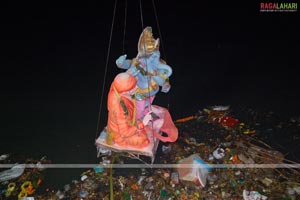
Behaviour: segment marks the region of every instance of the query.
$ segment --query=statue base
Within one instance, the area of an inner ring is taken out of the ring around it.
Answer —
[[[147,129],[147,134],[150,141],[149,145],[143,148],[137,148],[120,146],[117,144],[110,144],[112,145],[107,144],[106,140],[108,135],[107,130],[107,128],[105,127],[98,138],[96,140],[95,144],[97,148],[97,150],[98,158],[101,154],[100,150],[107,149],[105,150],[110,150],[116,152],[124,152],[129,154],[132,155],[138,159],[140,155],[146,156],[151,158],[151,163],[152,165],[155,159],[155,156],[159,142],[159,140],[158,139],[154,137],[152,130]]]

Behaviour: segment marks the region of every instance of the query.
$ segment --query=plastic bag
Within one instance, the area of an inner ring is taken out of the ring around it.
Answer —
[[[179,161],[178,171],[179,175],[179,179],[189,181],[195,182],[198,185],[202,185],[200,186],[205,187],[207,181],[207,177],[210,170],[210,169],[209,165],[204,162],[197,154],[192,154],[192,155],[186,158]]]
[[[6,181],[16,178],[22,175],[25,169],[25,164],[19,164],[12,167],[13,168],[0,172],[0,183]]]

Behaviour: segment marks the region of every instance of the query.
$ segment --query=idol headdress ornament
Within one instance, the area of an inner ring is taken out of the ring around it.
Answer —
[[[141,35],[140,36],[138,43],[138,52],[139,56],[147,56],[147,57],[151,55],[154,51],[159,50],[159,38],[158,38],[155,40],[153,36],[152,29],[151,27],[146,27],[143,31]]]

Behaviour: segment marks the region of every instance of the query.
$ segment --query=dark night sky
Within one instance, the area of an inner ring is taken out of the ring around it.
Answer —
[[[94,159],[95,155],[94,141],[102,87],[113,12],[114,1],[106,1],[106,4],[58,5],[54,8],[49,5],[11,5],[1,9],[1,119],[3,125],[0,130],[6,151],[20,151],[27,144],[28,153],[34,151],[38,154],[45,154],[53,158],[58,155],[68,155],[69,160],[55,158],[59,161],[78,162],[79,158]],[[259,13],[259,2],[243,3],[205,3],[197,1],[156,1],[156,8],[165,52],[161,49],[162,56],[174,70],[171,80],[172,87],[169,95],[158,95],[155,103],[170,104],[170,110],[175,119],[193,114],[207,105],[242,105],[282,111],[291,115],[299,115],[299,82],[297,70],[299,66],[299,11],[295,13]],[[118,3],[112,40],[104,97],[113,78],[120,71],[114,64],[116,58],[122,54],[124,23],[124,0]],[[128,11],[125,44],[125,51],[130,59],[137,55],[137,42],[142,29],[138,0],[128,0]],[[150,0],[142,0],[144,26],[152,26],[155,39],[159,36],[158,30],[152,5]],[[106,99],[104,98],[100,126],[104,126],[106,119]],[[54,146],[61,152],[51,154],[48,149]],[[78,157],[78,151],[83,154]],[[13,146],[9,145],[14,140]]]
[[[297,52],[299,52],[299,31],[296,30],[298,13],[259,13],[259,2],[250,4],[208,4],[176,3],[172,1],[156,2],[158,16],[165,53],[161,48],[162,55],[175,70],[171,81],[175,87],[172,96],[186,96],[190,89],[198,88],[201,97],[206,96],[210,93],[219,100],[223,98],[216,93],[232,94],[255,92],[261,95],[290,95],[295,92],[298,87],[297,82]],[[48,8],[44,6],[38,8],[10,7],[3,12],[1,24],[2,28],[1,46],[3,51],[2,56],[2,78],[5,94],[12,95],[20,93],[31,95],[58,93],[89,92],[101,89],[108,45],[113,8],[113,2],[105,4],[82,6],[75,8]],[[138,1],[129,1],[126,35],[125,51],[130,58],[135,57],[137,41],[142,29],[141,24]],[[122,54],[122,48],[124,17],[124,1],[119,1],[113,35],[108,74],[107,86],[118,71],[114,64],[115,59]],[[153,26],[154,37],[159,37],[153,9],[150,0],[143,2],[143,8],[144,26]]]

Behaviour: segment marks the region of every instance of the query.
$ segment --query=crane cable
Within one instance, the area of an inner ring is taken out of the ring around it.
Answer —
[[[158,17],[155,4],[154,0],[152,0],[152,3],[154,12],[157,25],[160,41],[162,48],[162,50],[164,57],[165,62],[167,63],[167,57],[166,52],[165,50],[163,41],[161,31],[160,29]],[[167,107],[169,111],[170,109],[170,94],[168,91],[167,96]]]
[[[99,108],[97,124],[96,131],[96,135],[95,137],[96,139],[99,133],[99,126],[101,119],[101,115],[103,100],[104,92],[106,81],[107,71],[108,67],[108,63],[110,55],[111,44],[113,31],[115,18],[117,5],[117,0],[115,0],[113,15],[111,27],[109,42],[107,54],[105,67],[105,71],[104,73],[102,89],[100,103],[100,108]]]
[[[125,40],[126,32],[127,18],[127,0],[125,0],[125,4],[124,19],[124,24],[123,39],[122,54],[126,53],[125,52]]]
[[[165,61],[167,62],[167,58],[166,58],[167,56],[166,55],[164,46],[161,32],[158,20],[158,17],[155,4],[154,1],[155,0],[152,0],[152,3],[155,16],[157,26],[159,35],[160,41],[162,48],[162,49],[164,56]]]

